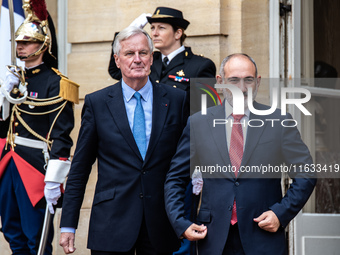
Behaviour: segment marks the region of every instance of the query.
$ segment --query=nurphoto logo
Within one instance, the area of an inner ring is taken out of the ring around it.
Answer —
[[[281,98],[280,99],[281,105],[281,115],[286,115],[286,111],[287,105],[295,105],[304,115],[309,116],[313,115],[302,105],[308,102],[311,98],[311,94],[309,90],[302,88],[283,87],[280,92]],[[232,94],[233,100],[233,114],[237,115],[241,114],[242,116],[244,113],[244,95],[241,89],[234,85],[230,84],[215,84],[215,88],[229,89]],[[248,88],[248,95],[247,99],[248,107],[250,112],[256,115],[264,116],[269,115],[275,111],[278,106],[278,87],[272,87],[272,104],[270,109],[266,110],[259,110],[254,108],[253,103],[253,92],[251,88]],[[207,104],[206,94],[201,94],[201,114],[206,116]],[[306,96],[302,98],[288,98],[288,93],[293,94],[303,94]]]

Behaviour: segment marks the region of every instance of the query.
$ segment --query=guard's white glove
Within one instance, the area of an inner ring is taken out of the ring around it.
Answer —
[[[153,15],[149,13],[144,13],[142,14],[133,21],[129,26],[132,26],[137,27],[143,29],[148,22],[147,17],[151,17]]]
[[[3,82],[0,78],[0,113],[1,111],[0,117],[0,121],[4,121],[5,120],[9,117],[9,111],[10,105],[8,101],[7,102],[6,97],[3,92],[2,94],[1,87],[3,83]]]
[[[3,89],[7,92],[11,92],[14,86],[19,84],[19,78],[15,75],[9,71],[7,71],[6,74],[6,78],[1,87]],[[14,72],[14,68],[12,66],[11,71]]]
[[[59,198],[61,196],[60,183],[53,182],[49,182],[47,181],[45,185],[45,187],[44,191],[45,197],[48,207],[49,210],[51,214],[54,214],[54,210],[53,205],[56,205]]]
[[[202,173],[199,171],[195,170],[192,175],[192,183],[193,187],[192,188],[193,194],[198,195],[201,193],[203,186],[203,182]]]

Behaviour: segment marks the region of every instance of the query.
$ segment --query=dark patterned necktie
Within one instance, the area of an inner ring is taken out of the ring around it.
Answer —
[[[244,115],[232,115],[234,119],[231,135],[229,154],[231,162],[232,165],[235,170],[235,177],[237,177],[238,173],[241,163],[243,155],[243,145],[244,141],[243,134],[242,125],[240,122]],[[237,223],[236,201],[234,198],[234,200],[232,214],[231,220],[231,224],[233,225]]]

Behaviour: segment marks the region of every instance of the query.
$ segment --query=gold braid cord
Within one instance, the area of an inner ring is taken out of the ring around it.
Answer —
[[[19,78],[20,82],[21,83],[26,86],[27,85],[25,81],[25,77],[23,68],[19,66],[13,65],[7,65],[6,67],[8,71],[12,73],[14,75]]]
[[[48,111],[44,112],[30,112],[20,109],[18,105],[13,105],[12,112],[10,120],[10,125],[7,138],[7,144],[10,144],[13,151],[14,151],[14,142],[13,127],[13,123],[16,117],[19,122],[34,136],[43,142],[47,143],[49,150],[51,149],[52,141],[50,141],[50,135],[54,126],[54,125],[67,103],[68,102],[61,97],[57,96],[52,98],[42,99],[36,99],[29,97],[26,98],[29,99],[22,103],[31,106],[48,106],[60,103],[64,101],[62,104]],[[46,138],[40,135],[31,128],[28,125],[21,116],[21,112],[30,115],[46,115],[54,112],[59,111],[53,121],[49,131]]]

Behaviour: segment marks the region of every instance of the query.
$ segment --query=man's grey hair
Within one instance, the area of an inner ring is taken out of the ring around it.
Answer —
[[[220,71],[219,73],[223,80],[225,79],[225,73],[224,68],[227,62],[234,57],[239,56],[245,56],[247,58],[254,64],[255,68],[255,78],[257,78],[258,73],[257,66],[253,58],[246,54],[242,53],[234,53],[236,54],[232,54],[223,59],[223,60],[220,67]]]
[[[153,51],[153,43],[151,38],[148,33],[144,30],[137,27],[131,26],[130,26],[118,33],[118,34],[115,38],[113,48],[113,53],[119,56],[119,55],[121,48],[121,42],[135,35],[142,34],[144,34],[146,37],[148,41],[149,48],[151,54]]]

